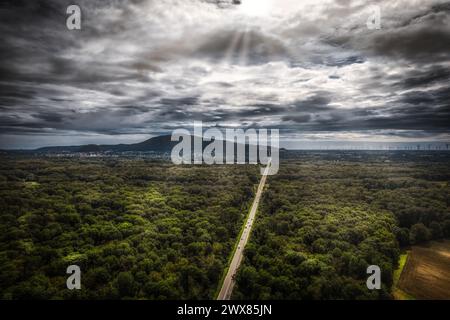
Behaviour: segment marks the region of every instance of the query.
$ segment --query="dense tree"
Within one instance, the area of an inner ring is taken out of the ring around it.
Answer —
[[[430,223],[431,238],[436,239],[441,239],[443,236],[443,222],[442,224],[437,222],[438,221],[434,221]]]
[[[51,299],[109,299],[132,298],[167,299],[200,299],[213,298],[251,200],[259,175],[257,166],[198,166],[178,167],[166,162],[122,158],[118,159],[104,158],[93,159],[6,157],[0,162],[0,209],[2,216],[0,227],[0,299]],[[80,265],[82,272],[82,290],[75,292],[66,289],[66,267],[72,264]]]
[[[268,179],[270,187],[264,194],[262,206],[245,255],[243,265],[238,273],[234,297],[240,299],[252,298],[257,299],[271,298],[276,299],[389,299],[393,271],[397,266],[400,247],[450,235],[450,224],[448,202],[450,194],[448,186],[450,163],[447,156],[440,161],[422,154],[415,155],[399,153],[318,153],[298,153],[282,163],[279,174]],[[368,265],[379,265],[382,271],[382,290],[369,291],[366,286]]]
[[[117,283],[117,287],[119,292],[121,296],[127,296],[131,297],[134,296],[135,286],[134,279],[133,275],[129,272],[122,272],[118,274]]]
[[[422,223],[417,223],[412,226],[410,232],[410,243],[414,244],[419,243],[430,240],[430,239],[432,235],[431,231]]]
[[[442,229],[444,237],[449,238],[450,238],[450,220],[445,220],[443,224],[442,225]]]
[[[168,162],[126,157],[109,157],[89,158],[16,156],[2,155],[0,161],[0,299],[117,299],[124,298],[147,299],[200,299],[213,298],[249,207],[260,176],[257,166],[175,166]],[[268,178],[268,182],[241,268],[237,275],[234,297],[244,299],[389,299],[392,271],[396,268],[400,247],[442,237],[450,238],[449,187],[450,174],[448,156],[406,153],[325,152],[321,153],[300,153],[283,160],[279,174]],[[68,291],[65,286],[67,265],[76,264],[82,268],[82,290]],[[382,290],[368,291],[365,284],[367,265],[381,266],[383,283]]]

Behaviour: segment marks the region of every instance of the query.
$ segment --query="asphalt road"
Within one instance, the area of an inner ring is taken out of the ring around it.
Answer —
[[[229,300],[231,296],[234,286],[235,282],[234,278],[241,263],[245,246],[246,245],[250,235],[251,229],[253,225],[260,200],[266,181],[268,171],[270,167],[270,161],[261,178],[259,186],[249,214],[247,219],[245,222],[245,227],[239,240],[239,243],[229,267],[221,289],[218,296],[217,300]]]

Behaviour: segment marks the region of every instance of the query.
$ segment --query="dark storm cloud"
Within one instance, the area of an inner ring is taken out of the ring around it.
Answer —
[[[331,102],[331,93],[318,91],[311,96],[311,97],[285,105],[273,104],[266,104],[250,105],[239,108],[229,108],[225,110],[208,111],[202,110],[197,110],[185,102],[186,98],[178,99],[170,99],[172,108],[168,109],[163,109],[157,116],[162,120],[171,121],[187,121],[191,119],[199,120],[207,122],[224,121],[238,121],[243,122],[250,119],[265,117],[273,118],[275,116],[281,116],[284,121],[293,120],[297,122],[308,122],[311,118],[310,114],[316,114],[326,112],[331,112],[337,110],[327,105]],[[301,112],[300,115],[295,112]],[[188,102],[192,101],[188,99]]]
[[[36,114],[32,115],[34,118],[42,120],[46,122],[52,123],[61,122],[63,121],[63,116],[60,114],[48,112],[42,112],[44,113]]]
[[[287,110],[295,108],[292,106],[269,104],[250,105],[238,108],[231,108],[211,111],[205,110],[199,110],[191,106],[185,107],[179,107],[183,104],[177,104],[178,106],[174,106],[169,109],[162,108],[160,112],[157,114],[157,118],[161,121],[185,121],[194,120],[207,122],[228,121],[235,121],[244,122],[254,118],[265,117],[272,117],[277,115],[281,115],[287,112]]]
[[[444,132],[448,130],[448,120],[450,116],[449,110],[438,110],[434,113],[426,112],[417,112],[413,114],[405,113],[403,108],[399,108],[391,111],[383,116],[379,116],[361,117],[351,112],[337,111],[330,113],[314,115],[308,115],[288,116],[285,120],[295,122],[294,126],[304,132],[339,131],[388,130],[417,130],[419,127],[421,131],[438,132]]]
[[[387,106],[374,108],[360,108],[344,109],[336,108],[330,105],[331,99],[324,97],[316,96],[308,100],[297,102],[295,106],[310,106],[307,108],[295,108],[296,112],[289,112],[289,115],[282,116],[284,121],[291,121],[299,129],[306,131],[340,131],[363,130],[416,130],[418,129],[433,132],[444,132],[448,130],[450,119],[450,87],[445,87],[437,90],[407,92],[399,96]]]
[[[414,16],[408,19],[400,25],[405,26],[410,25],[419,21],[424,18],[426,19],[426,18],[430,16],[430,14],[433,18],[435,14],[438,14],[444,12],[450,13],[450,2],[445,2],[447,3],[441,3],[433,5],[431,5],[429,9]]]
[[[67,16],[66,9],[73,2],[68,0],[56,1],[47,0],[25,1],[4,1],[0,6],[0,31],[3,43],[0,52],[1,59],[8,62],[0,64],[0,104],[11,105],[15,103],[21,105],[23,101],[11,101],[11,97],[23,98],[31,102],[33,97],[26,97],[26,91],[30,92],[30,89],[24,89],[24,85],[35,85],[33,96],[42,96],[48,93],[41,90],[39,85],[50,84],[85,89],[93,89],[107,92],[106,83],[123,82],[130,80],[134,80],[142,82],[149,81],[142,78],[142,70],[151,69],[155,71],[160,70],[155,66],[141,61],[113,63],[96,58],[94,54],[66,55],[71,51],[75,52],[83,50],[83,45],[88,42],[102,41],[101,36],[114,31],[105,21],[97,12],[109,8],[114,8],[126,11],[127,5],[140,1],[86,1],[82,0],[77,2],[82,8],[83,25],[88,26],[78,31],[69,31],[65,26]],[[112,25],[120,25],[114,21],[108,21]],[[70,94],[70,88],[66,88],[65,94]],[[112,94],[118,93],[113,90]]]
[[[403,88],[408,89],[436,84],[437,83],[450,83],[450,68],[438,65],[432,65],[431,67],[414,70],[403,77],[403,78],[398,84]]]
[[[274,37],[268,36],[262,33],[258,30],[255,30],[236,32],[236,30],[218,31],[205,38],[208,40],[201,44],[196,48],[194,50],[196,54],[210,58],[219,59],[224,59],[224,57],[230,50],[231,46],[234,46],[235,50],[231,52],[231,57],[229,57],[237,62],[241,59],[240,54],[241,50],[246,50],[248,55],[248,63],[265,63],[279,59],[287,59],[289,56],[288,50],[282,41]]]
[[[431,104],[431,103],[435,102],[435,99],[432,94],[428,92],[419,91],[415,91],[413,92],[409,92],[403,95],[402,96],[401,101],[408,104],[415,105]]]
[[[450,50],[450,31],[439,29],[439,27],[433,26],[428,27],[417,28],[417,30],[409,30],[407,27],[406,30],[392,32],[387,35],[381,35],[374,38],[373,50],[378,54],[398,58],[402,58],[414,61],[429,62],[431,57],[440,61],[448,59],[448,53]]]
[[[309,98],[286,105],[271,105],[249,106],[245,109],[210,112],[195,111],[195,109],[175,108],[169,111],[164,111],[158,115],[165,120],[186,121],[190,119],[201,120],[207,122],[230,120],[242,121],[267,116],[271,118],[280,115],[283,121],[292,123],[291,127],[306,131],[340,131],[363,130],[414,130],[418,129],[439,132],[447,131],[450,118],[450,86],[437,90],[408,92],[398,96],[396,100],[392,101],[390,106],[371,108],[362,108],[342,109],[332,106],[332,94],[328,92],[318,92]]]
[[[385,129],[388,135],[412,138],[430,137],[438,133],[449,134],[450,76],[449,60],[450,44],[450,2],[433,0],[415,6],[404,0],[376,2],[382,7],[382,30],[366,30],[366,10],[373,1],[338,0],[296,11],[291,5],[285,19],[241,16],[235,11],[220,10],[201,1],[153,0],[117,1],[81,0],[76,2],[82,7],[83,30],[69,31],[65,28],[66,9],[72,0],[2,1],[0,5],[0,32],[2,39],[0,54],[0,130],[2,134],[34,135],[41,133],[46,135],[95,133],[111,135],[156,132],[183,126],[197,119],[219,127],[239,123],[244,127],[274,127],[290,132],[380,132]]]
[[[365,59],[363,57],[350,55],[351,56],[343,57],[335,57],[331,56],[327,57],[319,57],[312,60],[317,64],[323,64],[329,66],[334,66],[341,67],[353,64],[359,64],[364,63]]]
[[[1,98],[0,103],[2,100],[9,99],[10,102],[14,99],[32,99],[37,96],[38,92],[37,90],[29,88],[24,87],[18,88],[14,85],[7,83],[3,83],[5,84],[0,84],[0,96],[2,99]]]
[[[420,91],[411,91],[404,94],[400,96],[400,102],[402,102],[413,105],[421,105],[426,104],[425,109],[431,108],[432,109],[439,106],[450,106],[450,87],[442,87],[444,88],[434,90]]]
[[[285,121],[292,121],[296,123],[308,123],[311,119],[311,115],[309,114],[302,114],[304,115],[299,115],[283,116],[282,120],[283,119]]]
[[[170,107],[176,107],[185,105],[186,106],[193,106],[198,105],[199,101],[199,97],[185,97],[183,98],[165,98],[161,99],[160,103],[163,105]]]
[[[369,48],[376,54],[397,59],[405,59],[413,62],[424,63],[443,61],[448,61],[448,54],[450,51],[450,2],[432,6],[419,14],[412,17],[406,17],[399,28],[391,28],[383,32],[374,35],[370,40]]]
[[[71,110],[63,110],[52,112],[47,111],[43,108],[38,112],[33,113],[29,115],[25,114],[7,115],[0,115],[0,122],[2,126],[1,132],[7,133],[9,127],[16,132],[27,133],[30,127],[32,133],[36,133],[35,128],[51,128],[55,130],[89,132],[103,134],[114,134],[130,132],[144,128],[147,126],[140,121],[132,120],[137,118],[150,116],[148,107],[142,106],[124,106],[117,108],[109,107],[89,112],[81,113]]]
[[[332,110],[328,105],[332,102],[332,94],[328,92],[319,92],[308,98],[294,103],[295,109],[298,111],[314,113],[314,112]]]
[[[18,1],[8,1],[0,3],[0,32],[2,35],[2,48],[0,55],[3,61],[8,61],[8,63],[2,63],[0,67],[0,80],[10,81],[16,79],[21,80],[25,78],[32,80],[39,80],[45,76],[45,72],[39,75],[36,71],[40,70],[39,64],[45,63],[47,56],[51,56],[66,46],[71,44],[71,37],[61,37],[60,24],[65,21],[65,8],[64,1],[59,2],[38,0],[36,1],[28,1],[20,0]],[[35,64],[34,69],[27,68],[23,68],[23,64],[28,64],[31,62]]]

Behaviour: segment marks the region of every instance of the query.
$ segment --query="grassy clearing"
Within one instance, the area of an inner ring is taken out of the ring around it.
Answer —
[[[398,287],[398,284],[404,268],[407,262],[410,251],[406,251],[406,252],[400,255],[399,262],[399,267],[394,271],[393,278],[392,294],[395,300],[414,300],[414,297],[405,292]]]
[[[394,272],[394,285],[397,285],[404,267],[406,263],[409,252],[410,251],[406,251],[405,253],[400,255],[399,262],[399,266]]]

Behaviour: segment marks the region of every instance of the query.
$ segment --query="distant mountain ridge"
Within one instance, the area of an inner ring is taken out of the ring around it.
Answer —
[[[154,137],[139,143],[130,144],[102,145],[93,144],[74,146],[64,146],[44,147],[33,150],[31,152],[44,153],[72,153],[111,152],[150,152],[163,153],[170,152],[175,145],[178,144],[178,141],[171,141],[171,135],[163,135]]]
[[[64,146],[44,147],[30,151],[30,152],[46,154],[65,153],[104,153],[109,152],[113,153],[134,152],[141,152],[166,153],[170,153],[172,150],[180,141],[171,141],[171,135],[163,135],[154,137],[139,143],[130,144],[102,145],[93,144],[74,146]],[[202,150],[212,142],[209,141],[203,141]],[[246,156],[248,155],[249,143],[245,143]],[[191,136],[191,145],[192,151],[194,150],[193,145],[193,136]],[[225,151],[226,149],[225,140],[221,140]],[[236,151],[239,144],[235,142],[234,147]],[[269,145],[268,149],[271,149]]]

